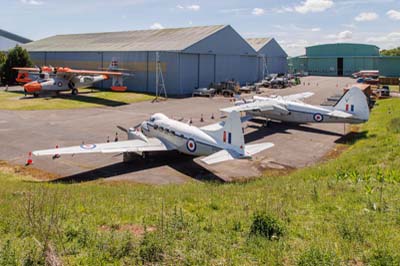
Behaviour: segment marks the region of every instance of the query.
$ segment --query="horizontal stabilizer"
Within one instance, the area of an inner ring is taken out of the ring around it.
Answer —
[[[209,164],[213,164],[231,160],[238,159],[249,159],[253,155],[267,149],[272,148],[275,144],[266,142],[267,143],[261,143],[245,145],[245,155],[242,155],[232,150],[222,150],[201,159],[204,163]]]
[[[329,115],[329,116],[341,118],[349,118],[353,117],[353,115],[339,110],[335,110],[327,114]]]
[[[251,144],[245,145],[245,152],[246,156],[251,156],[262,151],[273,147],[275,145],[272,143],[267,142],[263,143]]]
[[[237,159],[241,157],[238,153],[232,150],[221,150],[201,159],[201,161],[202,161],[207,164],[213,164],[226,161],[231,160]]]

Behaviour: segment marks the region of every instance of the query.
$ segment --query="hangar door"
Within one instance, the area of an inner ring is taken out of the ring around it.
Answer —
[[[215,82],[215,55],[206,55],[200,54],[199,57],[199,79],[198,86],[201,87],[208,87],[209,83]]]

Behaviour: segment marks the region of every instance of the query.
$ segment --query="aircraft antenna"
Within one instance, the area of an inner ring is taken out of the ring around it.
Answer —
[[[163,95],[166,100],[167,98],[167,94],[164,80],[162,71],[162,67],[161,65],[159,52],[156,52],[156,94],[155,99],[152,101],[159,101],[159,97]]]

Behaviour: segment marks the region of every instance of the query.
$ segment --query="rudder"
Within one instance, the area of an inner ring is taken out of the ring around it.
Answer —
[[[369,119],[369,108],[367,98],[365,94],[357,87],[353,87],[345,93],[337,103],[334,107],[335,110],[338,110],[346,112],[352,114],[355,118],[366,121]]]

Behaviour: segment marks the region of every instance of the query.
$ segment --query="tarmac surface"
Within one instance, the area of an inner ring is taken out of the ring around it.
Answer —
[[[55,161],[50,157],[33,157],[33,167],[58,175],[57,182],[82,182],[101,179],[108,181],[130,181],[140,183],[155,184],[181,183],[191,180],[204,180],[229,181],[258,176],[269,169],[301,168],[317,163],[342,140],[349,127],[343,124],[318,124],[296,125],[274,122],[267,128],[256,122],[245,123],[245,143],[273,142],[276,146],[254,156],[252,160],[238,160],[225,162],[209,166],[202,163],[198,159],[173,152],[164,152],[152,153],[146,161],[139,156],[129,163],[122,163],[122,155],[104,154],[71,156],[65,155]],[[230,99],[221,97],[207,98],[194,97],[196,98],[174,99],[155,103],[144,102],[116,107],[90,108],[69,110],[17,111],[0,110],[0,160],[19,165],[25,164],[28,152],[34,150],[75,145],[104,142],[109,138],[113,141],[117,131],[119,140],[126,140],[125,133],[117,130],[116,125],[132,127],[149,118],[152,113],[161,112],[172,118],[188,120],[192,119],[194,125],[201,126],[217,122],[221,115],[219,108],[233,105]],[[285,89],[263,89],[263,95],[285,95],[309,91],[316,94],[304,102],[318,105],[324,102],[328,97],[342,93],[345,86],[353,84],[354,80],[349,78],[325,77],[304,77],[301,85]],[[205,122],[199,122],[202,113]],[[213,113],[216,119],[210,119]],[[244,94],[245,99],[251,95]]]

